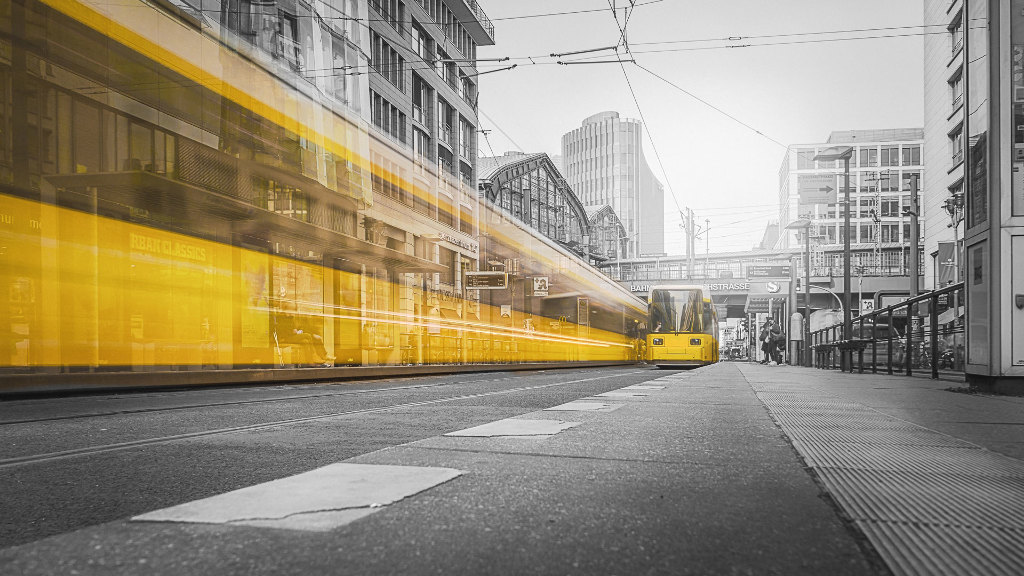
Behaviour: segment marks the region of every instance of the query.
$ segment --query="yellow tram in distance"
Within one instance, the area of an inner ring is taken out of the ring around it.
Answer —
[[[715,363],[719,360],[718,323],[717,312],[710,297],[705,297],[703,287],[694,285],[656,285],[651,287],[649,298],[649,331],[646,337],[647,343],[646,361],[661,368],[678,367],[697,367]]]

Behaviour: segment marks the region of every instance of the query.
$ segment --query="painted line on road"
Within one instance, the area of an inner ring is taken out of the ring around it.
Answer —
[[[383,412],[395,409],[410,408],[483,397],[555,387],[610,378],[618,378],[624,375],[640,373],[646,370],[637,370],[631,372],[621,373],[556,383],[514,388],[510,389],[407,403],[306,417],[289,419],[257,424],[194,432],[126,442],[96,446],[0,460],[0,470],[29,464],[49,462],[83,456],[127,450],[144,446],[158,445],[211,436],[263,430],[300,423],[310,422],[354,415]]]
[[[601,402],[573,401],[568,403],[547,408],[543,411],[569,411],[610,412],[618,409],[624,406],[623,404],[610,404]]]
[[[464,471],[449,468],[337,463],[306,472],[136,516],[131,521],[215,524],[324,532],[334,529],[371,514],[387,506],[463,475]]]
[[[453,437],[526,438],[547,439],[563,431],[581,424],[580,422],[569,422],[558,420],[539,420],[508,418],[457,431],[444,434],[444,436]]]

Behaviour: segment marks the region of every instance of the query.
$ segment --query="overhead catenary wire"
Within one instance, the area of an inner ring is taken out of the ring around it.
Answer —
[[[696,95],[675,83],[654,72],[638,63],[634,64],[642,70],[666,83],[694,99],[718,112],[745,127],[787,150],[789,146],[757,129],[704,99]]]
[[[482,108],[478,108],[478,112],[492,124],[501,134],[505,136],[508,141],[515,146],[517,150],[521,152],[525,152],[525,149],[518,144],[508,133],[504,130],[488,115],[484,112]]]
[[[648,128],[646,133],[654,151],[671,196],[678,212],[681,213],[682,209],[675,194],[666,170],[657,147],[654,141],[653,136]],[[620,63],[620,67],[627,83],[628,87],[638,111],[641,121],[645,126],[649,126],[644,116],[638,100],[624,65]]]

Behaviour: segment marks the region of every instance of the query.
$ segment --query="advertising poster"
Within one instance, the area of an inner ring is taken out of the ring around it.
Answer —
[[[987,365],[989,361],[989,314],[990,284],[986,268],[987,242],[982,242],[971,247],[968,252],[967,284],[968,327],[967,339],[969,344],[968,355],[968,363]]]

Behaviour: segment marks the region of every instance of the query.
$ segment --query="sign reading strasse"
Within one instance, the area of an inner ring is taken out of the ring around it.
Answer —
[[[507,281],[508,275],[504,272],[466,272],[466,289],[503,289],[507,288]]]

